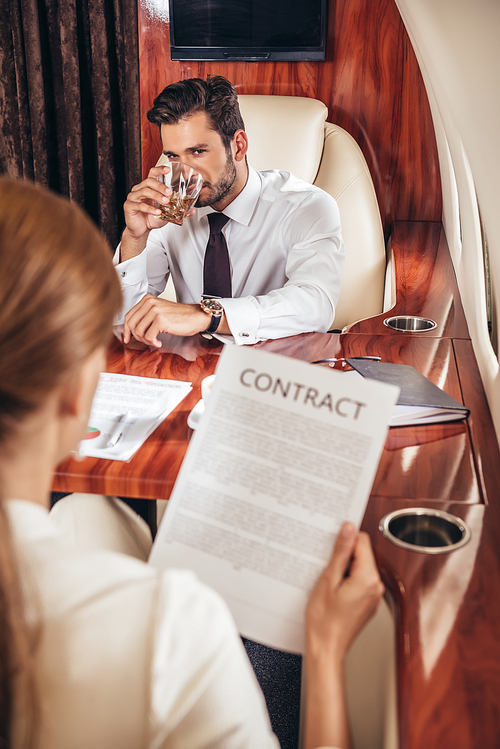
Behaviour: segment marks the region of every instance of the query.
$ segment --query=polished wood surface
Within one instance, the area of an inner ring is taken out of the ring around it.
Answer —
[[[439,167],[433,126],[427,97],[417,61],[394,0],[329,0],[327,53],[325,62],[175,62],[170,59],[169,26],[155,12],[152,3],[139,2],[139,33],[143,174],[156,162],[161,149],[157,128],[148,123],[145,116],[157,94],[169,83],[191,77],[205,77],[208,73],[224,75],[231,80],[240,94],[269,94],[313,97],[323,101],[329,109],[329,120],[338,124],[352,134],[363,150],[374,182],[386,237],[394,220],[440,221],[442,205]]]
[[[108,352],[107,371],[138,376],[156,377],[192,382],[193,390],[151,435],[138,452],[127,462],[87,458],[80,462],[69,459],[60,466],[55,475],[54,491],[93,493],[149,499],[169,498],[193,431],[187,426],[187,416],[199,399],[201,380],[214,371],[222,345],[214,347],[207,343],[199,336],[186,339],[166,337],[167,342],[163,351],[144,349],[128,348],[115,339]]]
[[[406,334],[416,337],[444,337],[469,339],[469,334],[445,234],[441,224],[430,222],[396,222],[392,228],[391,241],[391,248],[394,267],[394,286],[395,300],[393,306],[385,313],[354,323],[347,328],[349,332],[384,335],[401,334],[383,325],[384,319],[399,315],[414,315],[430,319],[437,323],[437,327],[432,330]]]
[[[435,504],[420,500],[419,506],[442,509],[465,520],[472,532],[471,539],[466,546],[446,554],[433,556],[399,548],[384,538],[377,527],[384,514],[416,504],[371,497],[362,527],[370,534],[381,575],[395,606],[397,637],[398,708],[400,749],[479,749],[498,749],[500,733],[500,546],[500,508],[479,505]]]
[[[214,371],[223,346],[205,343],[200,336],[183,339],[166,336],[163,350],[130,350],[115,339],[109,353],[107,371],[193,382],[193,391],[150,437],[136,455],[127,463],[89,458],[80,463],[68,459],[58,470],[54,488],[59,491],[76,491],[148,498],[168,498],[193,432],[187,425],[187,416],[200,397],[200,383],[203,378]],[[483,492],[492,486],[477,478],[470,430],[467,421],[415,427],[401,427],[390,430],[373,487],[373,494],[394,498],[409,497],[448,501],[451,496],[455,502],[473,503],[488,501]],[[384,361],[394,361],[412,365],[460,402],[462,397],[452,341],[448,339],[416,338],[404,334],[389,336],[311,333],[259,344],[258,348],[311,362],[321,358],[366,355],[380,356]],[[491,445],[486,460],[499,454],[492,427],[478,413],[473,419],[484,426],[483,443],[490,439]]]

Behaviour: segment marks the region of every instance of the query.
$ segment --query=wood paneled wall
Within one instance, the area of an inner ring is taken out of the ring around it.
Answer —
[[[168,24],[153,15],[139,0],[139,34],[142,124],[142,161],[144,175],[157,160],[160,148],[157,129],[148,123],[145,116],[156,95],[169,83],[191,77],[204,77],[209,73],[224,75],[233,82],[239,93],[306,96],[320,99],[329,107],[329,120],[338,124],[352,134],[362,148],[374,181],[386,237],[394,220],[440,221],[442,204],[438,160],[433,126],[427,97],[415,55],[394,0],[329,0],[327,56],[325,62],[172,62],[170,56]]]

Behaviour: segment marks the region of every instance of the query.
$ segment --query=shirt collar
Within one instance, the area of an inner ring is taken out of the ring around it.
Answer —
[[[247,181],[244,188],[232,202],[224,209],[223,213],[231,219],[243,225],[248,226],[257,205],[261,191],[261,179],[258,171],[249,165],[249,172]],[[216,212],[212,207],[209,206],[197,209],[197,216],[198,220],[210,213]]]

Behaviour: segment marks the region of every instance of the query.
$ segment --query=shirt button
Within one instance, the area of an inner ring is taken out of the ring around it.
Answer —
[[[242,338],[243,337],[249,337],[249,334],[244,332],[240,334]]]
[[[121,276],[122,278],[126,277],[127,273],[126,271],[121,271]]]

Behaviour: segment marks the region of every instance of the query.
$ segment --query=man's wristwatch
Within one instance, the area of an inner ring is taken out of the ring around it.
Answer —
[[[212,315],[211,322],[208,328],[203,332],[208,333],[212,333],[216,332],[222,318],[224,311],[224,309],[220,302],[216,299],[201,299],[200,306],[203,311]]]

